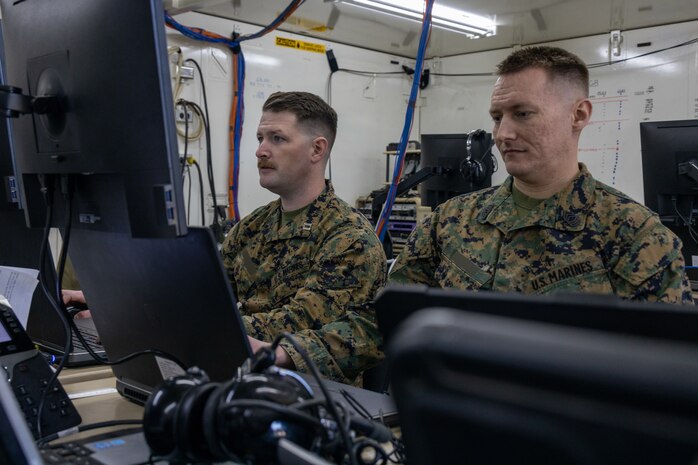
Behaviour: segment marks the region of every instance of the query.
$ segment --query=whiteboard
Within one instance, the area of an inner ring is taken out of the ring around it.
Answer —
[[[643,201],[642,173],[639,122],[698,118],[698,43],[630,61],[590,70],[590,95],[593,105],[592,123],[583,131],[579,147],[579,159],[586,164],[596,178],[624,192],[639,202]],[[488,114],[489,103],[494,77],[476,78],[437,77],[430,87],[423,92],[426,102],[421,111],[422,133],[466,132],[471,129],[482,128],[491,131],[492,124]],[[624,32],[620,59],[635,56],[681,43],[698,37],[698,21]],[[432,71],[446,73],[471,73],[491,71],[512,50],[508,49],[433,60],[430,64]],[[550,43],[578,54],[587,63],[606,62],[608,58],[609,35],[602,35]],[[500,183],[507,175],[499,157],[500,170],[493,178],[493,183]],[[650,46],[637,46],[644,43]]]

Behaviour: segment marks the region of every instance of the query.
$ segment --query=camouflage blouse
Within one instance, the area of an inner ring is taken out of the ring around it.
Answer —
[[[224,263],[237,298],[246,329],[251,337],[270,342],[282,331],[292,332],[323,374],[329,378],[346,383],[355,383],[363,370],[382,359],[372,300],[386,280],[386,259],[381,245],[369,222],[363,215],[336,196],[328,181],[326,189],[303,213],[284,222],[279,199],[258,209],[238,223],[229,233],[222,247]],[[299,371],[307,371],[306,365],[291,344],[281,342]]]
[[[467,290],[491,290],[543,294],[556,292],[613,293],[623,298],[674,303],[692,303],[692,297],[685,272],[680,240],[661,223],[657,215],[622,193],[595,180],[584,165],[580,163],[580,174],[562,191],[540,203],[531,213],[522,217],[514,214],[511,176],[500,186],[457,197],[444,203],[412,233],[405,248],[395,263],[389,279],[393,282],[425,284],[436,287],[450,287]]]

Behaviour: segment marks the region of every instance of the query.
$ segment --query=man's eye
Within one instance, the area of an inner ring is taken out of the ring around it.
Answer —
[[[492,119],[494,123],[499,123],[501,120],[501,116],[494,116],[493,114]]]
[[[522,112],[517,112],[517,117],[522,118],[526,118],[530,117],[533,113],[534,112],[528,111],[520,111]]]

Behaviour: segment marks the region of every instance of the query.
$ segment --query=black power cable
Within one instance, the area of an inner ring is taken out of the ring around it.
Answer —
[[[60,180],[61,189],[66,205],[66,213],[63,231],[63,241],[59,256],[59,268],[55,288],[51,290],[48,284],[49,280],[47,273],[53,273],[49,252],[49,235],[53,220],[54,204],[54,188],[55,178],[51,175],[38,175],[46,207],[46,219],[40,252],[40,269],[39,280],[43,291],[62,322],[65,332],[64,356],[44,388],[37,409],[37,426],[39,441],[43,440],[41,420],[47,394],[55,383],[66,363],[72,346],[72,331],[93,359],[104,365],[117,365],[142,355],[156,355],[174,362],[186,371],[187,367],[174,356],[156,349],[149,349],[133,353],[114,361],[108,361],[96,354],[79,330],[72,319],[68,317],[68,313],[63,302],[61,293],[63,276],[67,254],[69,247],[72,222],[73,178],[69,175],[61,175]]]
[[[76,430],[72,434],[98,429],[119,426],[129,426],[133,425],[142,426],[143,422],[142,419],[131,419],[129,420],[119,420],[107,421],[78,426]],[[67,436],[60,433],[54,433],[43,438],[36,444],[40,447],[46,446],[50,442],[63,437]]]
[[[208,182],[212,198],[213,212],[214,210],[213,224],[218,225],[221,218],[216,196],[213,167],[210,128],[210,121],[207,100],[206,88],[202,71],[197,61],[191,58],[184,61],[184,63],[191,62],[196,68],[200,78],[204,105],[204,124],[206,145],[207,157],[206,163]]]
[[[204,203],[204,188],[202,174],[199,164],[196,160],[192,158],[191,163],[193,164],[197,171],[200,190],[200,202],[201,214],[202,226],[206,226],[204,211],[205,206]],[[190,190],[191,188],[191,178],[190,180]]]

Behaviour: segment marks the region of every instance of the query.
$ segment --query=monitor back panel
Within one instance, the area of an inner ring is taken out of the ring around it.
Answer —
[[[515,293],[458,291],[451,289],[435,289],[419,285],[392,285],[383,290],[376,300],[377,323],[387,343],[404,320],[417,311],[429,307],[441,307],[486,314],[505,316],[520,319],[553,323],[569,326],[692,343],[698,343],[698,314],[694,307],[661,303],[625,301],[614,296],[585,294],[562,294],[534,295]]]
[[[434,308],[430,308],[411,316],[396,334],[388,358],[393,391],[400,414],[400,422],[410,464],[459,463],[467,459],[469,463],[542,465],[565,464],[587,465],[690,464],[698,458],[698,394],[695,387],[698,382],[698,346],[497,316]]]

